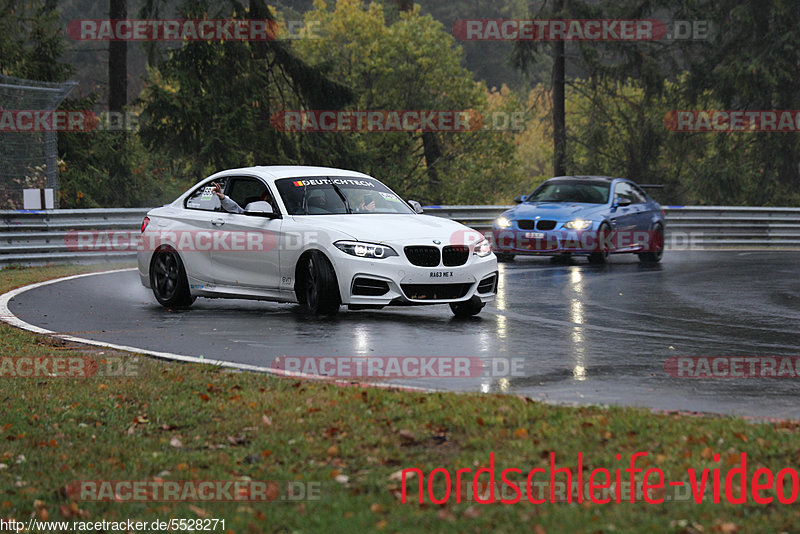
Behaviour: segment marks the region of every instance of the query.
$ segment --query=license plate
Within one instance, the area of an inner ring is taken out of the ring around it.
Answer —
[[[524,236],[525,238],[536,239],[543,239],[545,236],[545,234],[540,232],[525,232]]]

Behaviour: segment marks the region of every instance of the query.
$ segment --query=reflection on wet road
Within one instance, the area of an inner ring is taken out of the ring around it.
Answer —
[[[298,306],[251,301],[198,299],[189,311],[169,311],[157,305],[150,291],[140,286],[135,271],[86,277],[38,288],[17,296],[9,308],[23,320],[51,330],[122,345],[269,367],[279,356],[388,357],[417,356],[474,357],[519,362],[521,371],[508,376],[391,380],[395,383],[454,390],[512,392],[550,401],[651,406],[655,408],[708,411],[800,419],[800,405],[796,401],[800,379],[691,379],[671,377],[664,370],[665,359],[675,356],[800,356],[800,290],[797,273],[799,252],[669,252],[660,266],[641,266],[634,256],[613,257],[610,265],[595,267],[580,259],[570,264],[556,264],[545,258],[522,258],[511,264],[501,264],[498,299],[476,318],[458,321],[445,306],[384,309],[380,311],[343,311],[337,317],[320,319],[307,316]]]

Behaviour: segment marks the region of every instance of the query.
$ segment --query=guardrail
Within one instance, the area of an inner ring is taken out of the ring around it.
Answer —
[[[75,250],[75,246],[70,246],[67,236],[79,231],[89,230],[138,232],[142,219],[150,208],[113,208],[101,209],[30,211],[0,211],[0,267],[12,264],[31,265],[50,263],[113,261],[132,261],[136,254],[128,250],[115,250],[111,243],[95,246],[94,250]],[[701,207],[671,206],[665,208],[667,219],[666,245],[668,249],[711,249],[716,248],[769,249],[800,249],[800,208],[732,207],[717,206]],[[493,219],[511,206],[429,206],[424,209],[426,214],[453,219],[481,231],[490,230]]]
[[[115,251],[112,246],[105,250],[96,250],[76,251],[74,246],[70,246],[67,237],[70,232],[92,230],[113,231],[117,230],[126,231],[139,230],[144,216],[150,208],[111,208],[107,209],[76,209],[33,211],[0,211],[0,267],[12,264],[35,265],[50,263],[70,263],[112,261],[129,261],[135,259],[135,253],[128,251]]]

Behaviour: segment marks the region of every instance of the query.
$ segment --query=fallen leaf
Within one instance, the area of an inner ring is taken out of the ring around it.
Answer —
[[[451,522],[456,520],[456,516],[450,511],[446,509],[442,508],[442,509],[438,510],[436,515],[439,519],[443,520],[452,521]]]
[[[170,441],[170,445],[175,448],[182,448],[182,446],[183,446],[181,441],[177,436],[173,436]]]
[[[480,517],[481,513],[479,509],[474,506],[470,506],[464,510],[463,515],[466,518],[471,519],[475,519],[479,517]]]
[[[189,505],[189,509],[195,513],[198,517],[205,518],[209,516],[208,512],[207,512],[203,509],[193,505]]]
[[[389,481],[401,481],[403,478],[403,470],[398,470],[389,475]],[[416,472],[410,471],[405,476],[406,480],[412,479],[416,476]]]
[[[240,435],[232,436],[227,436],[227,441],[233,445],[239,445],[247,442],[247,440],[246,436],[239,434]]]
[[[400,430],[398,433],[401,443],[406,444],[404,445],[409,445],[417,443],[417,440],[415,436],[411,431],[407,430]]]

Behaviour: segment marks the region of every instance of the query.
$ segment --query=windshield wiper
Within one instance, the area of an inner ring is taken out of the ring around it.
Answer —
[[[352,210],[348,200],[337,185],[330,179],[330,184],[338,195],[342,199],[344,203],[348,214],[352,214]]]

